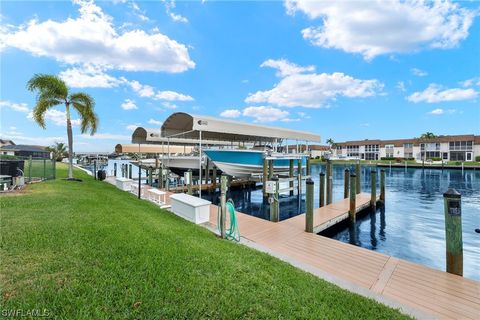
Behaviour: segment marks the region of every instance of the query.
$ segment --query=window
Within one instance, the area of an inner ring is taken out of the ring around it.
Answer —
[[[450,154],[450,161],[465,161],[466,156],[464,151],[451,151]]]
[[[467,156],[466,159],[467,161],[471,161],[472,159],[472,153],[467,152],[466,155]]]
[[[405,158],[413,158],[413,152],[406,152],[404,155]]]
[[[445,152],[443,154],[443,160],[448,160],[448,154],[449,153]]]
[[[411,143],[406,143],[402,146],[406,149],[412,149],[413,148],[413,144]]]
[[[455,141],[449,143],[449,149],[452,151],[468,151],[472,150],[473,146],[473,141]]]
[[[440,158],[440,152],[436,151],[425,151],[427,152],[422,152],[422,159],[428,160],[429,159],[436,158]]]

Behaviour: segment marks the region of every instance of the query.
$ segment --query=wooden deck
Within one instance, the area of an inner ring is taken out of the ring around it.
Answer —
[[[281,222],[275,223],[237,212],[237,218],[241,237],[257,244],[275,254],[314,268],[331,277],[368,290],[373,293],[437,318],[454,319],[480,319],[480,283],[475,281],[405,261],[366,249],[347,244],[312,233],[305,233],[305,214]],[[321,229],[343,217],[345,213],[345,203],[349,204],[347,199],[315,211],[315,228]],[[217,216],[217,207],[211,205],[210,225],[216,228]],[[359,194],[357,210],[366,205],[369,195]]]

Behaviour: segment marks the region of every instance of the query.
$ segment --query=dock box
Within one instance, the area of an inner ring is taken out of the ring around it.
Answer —
[[[131,183],[134,181],[132,179],[124,178],[116,178],[116,184],[117,188],[118,188],[125,191],[130,191],[131,187]]]
[[[175,194],[170,196],[171,202],[171,211],[177,215],[189,221],[199,224],[204,223],[209,221],[210,211],[210,206],[211,202],[203,199],[199,198],[186,194]]]

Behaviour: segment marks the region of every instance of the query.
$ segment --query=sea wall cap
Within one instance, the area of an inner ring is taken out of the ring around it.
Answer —
[[[457,190],[453,188],[449,188],[443,195],[444,197],[453,198],[461,198],[461,195]]]

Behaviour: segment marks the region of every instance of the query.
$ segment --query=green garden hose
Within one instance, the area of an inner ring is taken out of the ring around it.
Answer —
[[[233,201],[230,198],[226,203],[226,208],[229,213],[230,211],[230,225],[227,229],[225,233],[226,235],[226,239],[231,240],[238,242],[240,241],[240,234],[237,221],[236,218],[235,209]],[[218,208],[217,221],[217,228],[219,232],[221,232],[220,227],[221,208],[219,204]]]

